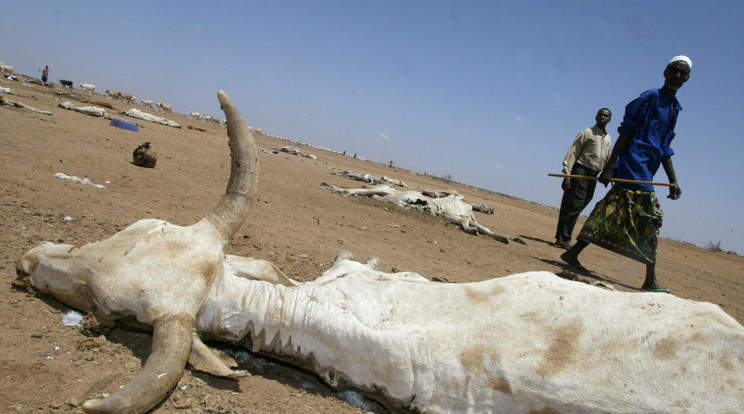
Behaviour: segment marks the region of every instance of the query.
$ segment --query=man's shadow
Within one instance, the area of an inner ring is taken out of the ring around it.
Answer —
[[[565,279],[574,281],[578,281],[593,284],[581,277],[593,279],[600,283],[605,284],[621,286],[628,289],[637,291],[641,290],[636,287],[628,285],[605,275],[600,275],[588,269],[578,269],[564,262],[555,260],[533,257],[536,259],[550,265],[562,268],[560,272],[556,273],[556,275]]]
[[[550,241],[549,241],[539,238],[524,235],[520,235],[519,237],[525,239],[531,240],[537,242],[544,243],[548,245],[554,246],[555,243]]]

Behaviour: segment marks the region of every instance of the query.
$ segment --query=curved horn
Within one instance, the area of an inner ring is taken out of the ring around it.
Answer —
[[[83,410],[89,414],[143,413],[160,403],[178,382],[182,374],[190,353],[192,337],[192,331],[194,322],[191,316],[181,314],[163,317],[155,321],[154,325],[152,351],[144,366],[132,380],[118,391],[103,399],[88,400],[83,405]]]
[[[258,156],[253,135],[237,109],[224,91],[218,91],[218,98],[226,117],[227,129],[231,154],[231,170],[226,192],[217,204],[205,219],[217,228],[224,237],[226,243],[238,229],[246,218],[254,197],[257,191],[259,171]]]

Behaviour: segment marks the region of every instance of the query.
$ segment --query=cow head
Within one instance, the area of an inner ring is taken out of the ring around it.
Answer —
[[[20,281],[27,280],[36,288],[75,308],[93,312],[100,317],[110,319],[133,316],[140,322],[153,326],[153,347],[151,355],[138,375],[120,390],[105,399],[86,401],[82,408],[88,413],[129,412],[144,412],[156,405],[178,381],[191,351],[194,319],[212,281],[224,272],[224,247],[246,218],[258,185],[258,156],[251,132],[228,96],[220,90],[218,98],[226,116],[231,154],[231,172],[226,192],[208,215],[196,224],[184,227],[153,219],[140,220],[107,240],[80,246],[48,243],[35,247],[23,256],[18,271]]]

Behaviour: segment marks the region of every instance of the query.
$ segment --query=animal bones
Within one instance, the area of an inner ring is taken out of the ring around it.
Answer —
[[[371,393],[395,406],[423,412],[661,412],[730,413],[744,411],[744,328],[715,305],[681,299],[668,294],[612,292],[563,279],[546,272],[531,272],[474,283],[436,283],[410,272],[389,274],[376,270],[376,258],[361,264],[342,252],[332,267],[313,282],[299,283],[287,278],[270,263],[224,254],[224,248],[243,222],[258,188],[258,155],[252,135],[226,94],[217,94],[227,116],[232,171],[225,193],[213,210],[199,222],[185,228],[154,219],[141,220],[104,241],[79,246],[46,244],[33,248],[22,257],[18,282],[29,281],[34,287],[79,310],[94,312],[99,320],[132,317],[153,327],[153,351],[140,372],[127,384],[104,399],[86,401],[82,408],[89,413],[144,413],[159,403],[176,384],[186,363],[216,375],[236,378],[246,373],[229,369],[208,350],[201,340],[215,339],[248,345],[253,351],[269,354],[315,371],[332,386],[348,386]]]

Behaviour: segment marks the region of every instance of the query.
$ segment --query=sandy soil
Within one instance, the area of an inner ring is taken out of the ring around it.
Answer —
[[[0,411],[17,413],[45,412],[78,413],[81,401],[115,391],[137,372],[149,354],[151,336],[118,328],[104,335],[62,325],[62,316],[70,310],[58,302],[11,287],[17,262],[23,253],[43,241],[81,244],[101,240],[142,218],[160,218],[179,225],[191,225],[209,211],[223,193],[229,173],[229,155],[225,128],[193,121],[178,113],[165,116],[184,126],[182,130],[141,120],[139,133],[110,126],[109,121],[57,107],[65,100],[82,107],[80,92],[1,80],[0,85],[17,94],[3,97],[53,114],[0,106],[0,220],[2,243],[0,276]],[[622,291],[638,291],[643,279],[643,265],[591,245],[581,257],[589,272],[578,275],[567,274],[558,257],[563,250],[551,246],[558,210],[493,192],[313,148],[296,146],[303,151],[318,156],[318,161],[284,153],[271,153],[270,147],[290,145],[285,141],[259,136],[261,174],[259,196],[250,216],[236,235],[227,253],[271,260],[297,281],[313,280],[329,267],[338,251],[346,248],[360,260],[372,255],[381,258],[381,271],[415,271],[428,278],[441,277],[453,282],[470,282],[533,270],[546,270],[590,282],[603,281]],[[188,369],[176,389],[154,413],[363,412],[311,375],[274,361],[241,352],[241,366],[253,375],[238,381],[220,379]],[[401,180],[416,189],[457,190],[468,202],[483,201],[495,210],[493,216],[475,212],[478,222],[495,231],[524,239],[528,245],[513,243],[506,245],[485,237],[468,235],[442,219],[414,211],[404,211],[373,200],[341,196],[319,186],[322,181],[343,187],[361,187],[361,183],[331,174],[331,167]],[[660,244],[658,270],[661,281],[680,297],[716,303],[740,322],[744,322],[744,257],[714,252],[689,244],[663,239]],[[149,140],[158,154],[156,169],[140,168],[132,164],[132,150]],[[60,172],[104,185],[105,189],[53,177]],[[131,107],[95,94],[91,100],[112,104],[111,115]],[[384,414],[385,409],[365,399],[366,410]],[[244,119],[251,125],[251,114],[243,112]]]

